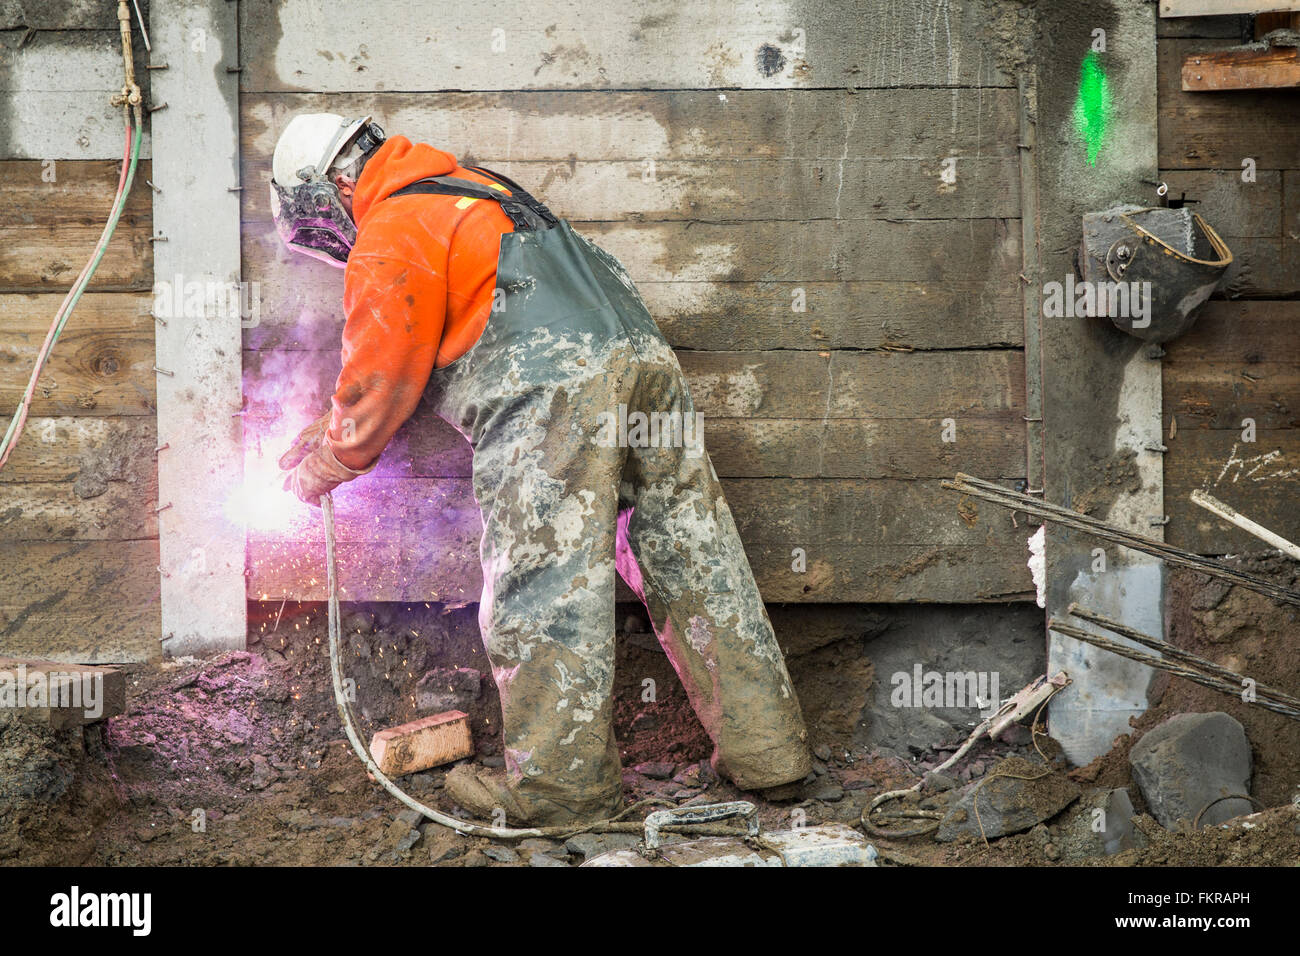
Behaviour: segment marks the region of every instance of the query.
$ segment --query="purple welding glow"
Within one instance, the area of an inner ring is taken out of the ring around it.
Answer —
[[[285,473],[278,468],[279,452],[289,447],[297,431],[292,431],[275,439],[265,439],[245,449],[244,481],[226,502],[223,510],[227,519],[259,531],[286,531],[303,518],[308,507],[283,488]]]

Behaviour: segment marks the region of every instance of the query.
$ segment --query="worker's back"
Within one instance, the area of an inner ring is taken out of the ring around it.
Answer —
[[[501,188],[489,178],[458,165],[454,156],[425,144],[413,144],[401,135],[389,139],[368,163],[357,186],[353,209],[359,236],[348,262],[345,289],[345,307],[351,316],[354,296],[375,295],[365,287],[378,264],[374,260],[404,259],[413,270],[440,273],[445,283],[445,314],[435,365],[442,368],[460,356],[478,339],[492,307],[500,234],[513,231],[513,224],[496,203],[475,198],[419,194],[388,198],[392,193],[422,178],[451,176]],[[404,282],[424,286],[418,277],[411,276]],[[417,291],[393,289],[394,293],[417,295]]]
[[[389,198],[395,191],[428,177],[449,176],[492,185],[492,181],[479,173],[462,168],[450,154],[396,135],[379,148],[368,162],[356,186],[352,209],[358,232],[345,272],[344,307],[347,319],[342,342],[343,365],[334,394],[335,424],[328,437],[338,460],[349,468],[364,469],[375,461],[395,431],[415,411],[432,369],[445,367],[464,354],[479,338],[492,311],[501,234],[514,231],[512,222],[496,202],[465,197],[419,194]]]

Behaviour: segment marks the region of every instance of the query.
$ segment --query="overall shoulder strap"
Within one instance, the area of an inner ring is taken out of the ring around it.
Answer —
[[[559,222],[547,208],[523,190],[504,178],[472,166],[474,171],[483,173],[511,188],[511,194],[470,180],[446,176],[432,177],[419,180],[390,194],[388,198],[412,194],[434,194],[460,196],[497,202],[518,230],[533,230],[549,228]]]

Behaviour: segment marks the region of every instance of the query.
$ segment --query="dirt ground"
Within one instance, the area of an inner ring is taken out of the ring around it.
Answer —
[[[0,861],[8,865],[271,865],[536,866],[575,865],[596,852],[634,845],[635,837],[622,834],[508,844],[467,838],[416,817],[370,781],[342,735],[331,692],[323,606],[256,605],[249,651],[128,667],[128,713],[91,727],[57,732],[7,716],[0,725]],[[969,833],[946,845],[926,836],[897,840],[873,839],[886,865],[1293,865],[1300,862],[1300,806],[1292,803],[1299,781],[1300,725],[1180,681],[1158,681],[1151,709],[1105,758],[1073,771],[1054,769],[1038,786],[1059,788],[1067,777],[1082,788],[1129,786],[1145,845],[1109,857],[1072,855],[1067,849],[1085,810],[1083,799],[1030,831],[989,842]],[[363,735],[451,704],[469,713],[479,762],[502,765],[497,695],[470,615],[409,608],[345,613],[346,671],[356,682]],[[757,800],[765,829],[832,821],[856,825],[866,804],[881,791],[909,786],[962,742],[946,741],[910,761],[853,744],[850,731],[865,705],[871,662],[840,645],[791,661],[797,685],[819,689],[806,695],[817,774],[797,801],[778,804]],[[1127,749],[1147,730],[1175,712],[1224,710],[1243,722],[1256,754],[1253,793],[1268,810],[1217,829],[1169,834],[1149,816],[1128,776]],[[622,634],[615,694],[628,800],[653,797],[679,804],[754,798],[717,779],[708,766],[710,746],[662,652],[630,619]],[[1294,653],[1297,610],[1189,573],[1171,576],[1169,639],[1275,686],[1296,689]],[[988,775],[1008,756],[1043,767],[1027,729],[1019,727],[1005,742],[984,741],[915,800],[920,809],[947,808],[965,784]],[[418,798],[451,813],[440,769],[401,781]],[[1280,565],[1255,568],[1284,575]],[[1054,741],[1039,741],[1050,756]]]

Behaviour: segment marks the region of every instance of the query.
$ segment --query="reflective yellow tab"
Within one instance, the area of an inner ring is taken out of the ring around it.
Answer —
[[[472,204],[480,200],[476,198],[472,197],[461,197],[455,205],[457,209],[463,209],[467,208]]]
[[[493,182],[495,183],[488,183],[489,187],[503,192],[507,191],[503,185]]]

